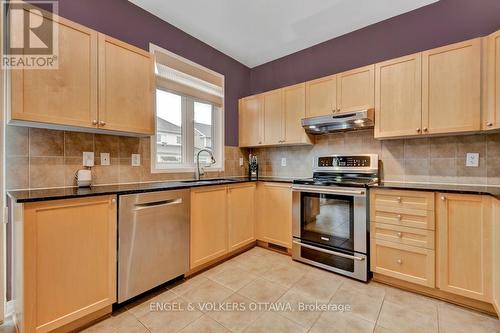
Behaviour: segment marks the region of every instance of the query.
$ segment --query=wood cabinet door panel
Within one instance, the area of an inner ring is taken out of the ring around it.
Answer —
[[[283,116],[283,89],[277,89],[263,94],[264,108],[264,144],[269,145],[281,144],[284,139]]]
[[[480,129],[481,103],[481,40],[475,39],[422,52],[422,83],[422,121],[423,133],[431,134],[475,131]]]
[[[487,91],[486,114],[485,120],[483,123],[483,128],[487,130],[500,128],[500,30],[487,37],[486,41],[487,45],[486,48],[487,78],[486,87]]]
[[[116,196],[104,196],[79,199],[75,199],[27,204],[25,208],[24,245],[24,275],[25,279],[24,300],[29,306],[25,308],[25,326],[27,331],[46,332],[67,324],[114,303],[116,299]]]
[[[374,108],[375,82],[375,65],[370,65],[364,67],[355,69],[338,74],[337,75],[337,112],[342,113]]]
[[[255,194],[256,184],[252,183],[253,184],[235,185],[228,188],[228,215],[229,237],[229,251],[232,251],[255,241],[255,234],[254,230],[255,220]]]
[[[58,18],[58,36],[59,40],[58,69],[41,69],[11,70],[11,119],[16,120],[21,120],[61,125],[84,127],[95,127],[92,121],[97,119],[97,32],[62,18]]]
[[[422,122],[421,115],[421,85],[422,81],[421,72],[422,67],[421,58],[421,53],[410,55],[386,61],[375,65],[375,125],[374,134],[376,138],[383,138],[420,135]]]
[[[306,117],[314,117],[328,115],[332,114],[336,107],[336,75],[325,77],[306,82]]]
[[[99,34],[99,127],[103,129],[144,134],[154,134],[154,74],[153,59],[149,52],[140,49],[103,34]]]
[[[191,269],[208,262],[226,253],[228,249],[227,217],[226,214],[227,210],[226,193],[227,190],[225,186],[216,186],[201,188],[191,190],[191,213],[190,236],[190,269]]]
[[[439,276],[439,288],[445,291],[487,302],[491,301],[492,267],[492,253],[491,202],[488,196],[439,193],[437,199],[438,228]]]
[[[239,146],[242,147],[257,146],[262,144],[264,135],[263,130],[263,105],[264,103],[262,95],[254,95],[256,96],[251,96],[241,99],[239,105]]]
[[[258,188],[259,213],[258,214],[258,235],[260,240],[283,246],[291,249],[292,235],[292,223],[291,219],[292,209],[292,195],[290,185],[286,184],[272,183],[261,183]]]
[[[285,130],[285,143],[312,143],[312,139],[306,134],[301,122],[306,116],[305,111],[305,83],[299,84],[283,88],[284,102],[284,106]]]

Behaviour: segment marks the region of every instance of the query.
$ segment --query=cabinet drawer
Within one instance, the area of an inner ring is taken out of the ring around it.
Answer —
[[[371,204],[377,207],[380,206],[413,209],[427,210],[434,211],[434,192],[416,191],[403,191],[397,190],[375,189],[371,191]]]
[[[435,245],[435,232],[431,230],[420,229],[381,223],[371,223],[371,237],[378,240],[387,241],[430,249],[434,249]]]
[[[370,219],[373,222],[389,224],[422,229],[435,230],[435,216],[433,211],[393,207],[381,206],[371,206]]]
[[[371,261],[371,270],[377,273],[433,288],[435,285],[435,252],[432,250],[401,244],[374,239],[371,245],[371,250],[372,254]]]

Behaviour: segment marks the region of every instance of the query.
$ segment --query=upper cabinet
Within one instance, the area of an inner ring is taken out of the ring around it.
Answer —
[[[336,84],[337,82],[335,74],[331,76],[325,77],[306,82],[305,84],[306,90],[306,118],[328,115],[334,113],[336,110]]]
[[[97,119],[97,32],[60,17],[58,21],[59,31],[59,68],[54,70],[42,69],[17,69],[11,71],[11,119],[16,120],[27,121],[92,128],[97,127],[93,121]]]
[[[481,102],[481,40],[478,38],[422,52],[422,133],[427,134],[436,134],[475,131],[480,130]]]
[[[153,134],[154,118],[153,108],[154,90],[154,74],[153,60],[149,52],[143,50],[102,34],[99,34],[99,126],[105,129],[127,132]]]
[[[311,144],[312,140],[310,136],[306,134],[301,125],[301,119],[305,118],[305,83],[278,89],[261,94],[251,96],[241,99],[239,105],[239,147],[245,147],[266,146],[290,144]]]
[[[56,128],[82,128],[113,131],[138,135],[150,135],[154,133],[154,76],[152,56],[147,52],[92,30],[63,18],[58,18],[59,34],[59,42],[58,69],[22,70],[11,70],[11,108],[10,117],[13,122],[28,125],[33,122]]]
[[[470,132],[480,130],[481,104],[481,42],[479,38],[454,44],[376,64],[375,97],[375,138],[405,137],[406,136]]]
[[[239,101],[239,145],[243,147],[248,146],[257,146],[263,144],[264,131],[263,124],[263,113],[264,101],[262,95],[255,95],[244,98]]]
[[[486,107],[485,118],[483,122],[483,128],[487,130],[496,129],[500,129],[500,30],[487,37],[486,42],[486,67],[487,72],[486,77]]]
[[[421,53],[390,60],[376,64],[375,71],[376,75],[375,84],[375,125],[374,134],[376,138],[382,138],[408,136],[421,133],[421,63]]]
[[[336,112],[349,112],[366,109],[370,109],[374,107],[374,95],[375,73],[375,64],[363,67],[337,74],[337,95],[337,107]]]

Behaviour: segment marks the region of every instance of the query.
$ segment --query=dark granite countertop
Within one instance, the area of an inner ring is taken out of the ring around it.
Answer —
[[[468,194],[479,194],[490,195],[500,200],[500,187],[491,186],[483,185],[454,185],[450,184],[420,183],[412,183],[390,182],[382,182],[377,185],[371,186],[371,188],[381,188],[396,189],[411,190],[434,191],[457,193]]]
[[[85,188],[70,187],[46,189],[24,190],[15,190],[7,192],[8,196],[18,203],[27,203],[32,202],[53,200],[114,194],[121,195],[168,190],[183,189],[194,187],[220,185],[224,185],[242,183],[252,181],[245,177],[227,177],[230,181],[218,183],[198,183],[178,181],[143,183],[124,184],[112,185],[101,185]],[[293,179],[266,177],[260,177],[259,181],[282,182],[291,183]]]

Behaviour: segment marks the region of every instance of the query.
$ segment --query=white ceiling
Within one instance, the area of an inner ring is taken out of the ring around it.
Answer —
[[[135,4],[251,68],[325,41],[386,19],[422,7],[438,0],[128,0]]]

